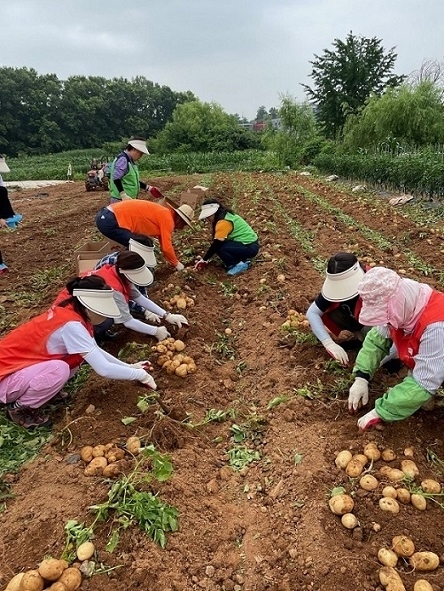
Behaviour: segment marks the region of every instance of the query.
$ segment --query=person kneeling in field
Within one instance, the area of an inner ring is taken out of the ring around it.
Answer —
[[[375,401],[375,408],[358,420],[359,429],[364,430],[383,421],[390,422],[402,420],[410,416],[424,405],[429,403],[444,380],[444,294],[433,289],[429,285],[399,276],[395,271],[382,267],[374,267],[365,274],[358,286],[358,292],[362,300],[362,308],[358,319],[362,324],[373,327],[366,336],[362,348],[357,357],[354,369],[355,380],[349,391],[348,403],[350,412],[357,412],[360,406],[368,403],[368,386],[380,364],[381,359],[387,354],[392,343],[395,343],[400,358],[410,371],[403,381],[387,391],[383,396]]]
[[[354,345],[357,341],[358,349],[370,329],[359,322],[359,315],[362,305],[362,301],[358,293],[357,287],[364,275],[370,268],[362,265],[354,254],[345,252],[338,252],[330,258],[327,265],[326,276],[321,292],[307,310],[306,316],[313,332],[333,359],[345,367],[349,364],[348,355],[344,347],[340,345],[331,338],[331,333],[337,338],[342,331],[348,331],[355,336],[356,341],[348,342]],[[381,365],[386,364],[396,356],[396,350],[394,346],[389,355],[382,360]],[[399,370],[399,360],[396,365]]]
[[[206,220],[212,225],[212,242],[204,257],[196,262],[194,270],[202,270],[207,266],[213,255],[217,255],[226,266],[228,275],[236,275],[247,270],[253,258],[258,254],[259,250],[258,236],[247,222],[241,217],[215,199],[208,199],[203,202],[199,220]]]
[[[127,328],[143,334],[153,336],[160,341],[170,336],[170,334],[165,326],[152,326],[133,317],[129,307],[129,302],[132,301],[143,309],[145,318],[150,321],[159,324],[162,320],[179,328],[183,325],[188,326],[188,321],[182,314],[171,314],[156,304],[146,296],[141,294],[136,286],[150,286],[154,280],[151,272],[146,266],[144,259],[138,253],[124,250],[113,257],[109,256],[99,262],[95,269],[87,274],[99,275],[114,291],[114,299],[120,311],[120,316],[114,319],[114,324],[122,324]]]
[[[137,381],[154,390],[158,387],[153,378],[145,369],[150,367],[149,362],[143,361],[133,364],[124,363],[100,348],[93,337],[93,326],[108,317],[118,317],[120,313],[115,303],[112,290],[101,277],[92,276],[83,278],[77,277],[67,283],[67,298],[40,315],[16,328],[0,341],[0,401],[6,405],[9,418],[14,422],[26,428],[49,426],[50,422],[41,407],[52,400],[63,399],[67,394],[61,391],[66,383],[76,372],[84,360],[101,376],[111,379]]]

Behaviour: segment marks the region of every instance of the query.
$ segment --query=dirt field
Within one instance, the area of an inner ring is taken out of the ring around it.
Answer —
[[[421,411],[408,420],[360,435],[346,407],[350,371],[337,367],[303,327],[291,335],[281,330],[289,309],[304,313],[321,288],[326,259],[338,250],[351,250],[369,263],[383,264],[440,288],[444,259],[444,223],[429,214],[406,215],[420,210],[411,205],[396,210],[381,197],[348,193],[333,185],[294,174],[217,174],[149,180],[171,196],[197,183],[210,186],[211,195],[222,199],[247,219],[258,232],[262,248],[258,260],[247,273],[231,279],[214,263],[204,272],[178,274],[161,262],[149,297],[160,303],[180,288],[195,299],[195,306],[185,311],[191,326],[185,337],[186,353],[195,358],[198,372],[183,379],[166,373],[157,366],[153,372],[164,400],[172,409],[188,413],[191,424],[203,422],[209,410],[227,411],[224,419],[193,428],[161,413],[156,403],[142,414],[135,403],[146,392],[135,384],[107,381],[91,374],[69,408],[55,412],[54,440],[17,475],[7,475],[14,497],[0,516],[0,587],[21,570],[33,568],[47,555],[60,556],[65,544],[65,524],[72,519],[89,524],[93,519],[87,507],[105,501],[110,482],[83,475],[84,463],[75,459],[82,446],[114,442],[122,445],[134,433],[169,454],[175,471],[169,481],[151,483],[150,488],[179,511],[179,532],[168,534],[166,549],[161,549],[134,525],[123,531],[114,553],[106,551],[112,524],[106,522],[96,529],[97,564],[111,571],[83,580],[82,591],[175,590],[299,591],[380,590],[378,548],[391,547],[393,535],[409,534],[418,550],[432,550],[441,557],[441,565],[431,573],[417,573],[401,558],[397,567],[408,591],[418,578],[426,578],[436,591],[444,589],[444,497],[428,500],[425,512],[403,504],[396,516],[378,508],[384,477],[376,491],[366,492],[333,463],[337,452],[346,448],[359,454],[370,440],[397,453],[390,465],[398,468],[405,449],[411,445],[420,474],[415,484],[428,477],[444,482],[443,410]],[[73,249],[91,238],[99,238],[93,216],[108,201],[105,193],[85,193],[83,182],[12,194],[13,206],[25,218],[16,232],[1,231],[0,247],[11,272],[0,278],[0,306],[5,307],[1,323],[2,332],[43,310],[74,271]],[[348,531],[327,507],[331,489],[341,486],[353,494],[359,527]],[[189,265],[209,243],[205,229],[199,227],[192,233],[176,236],[177,251]],[[130,342],[147,343],[147,339],[124,329],[103,347],[115,355]],[[379,371],[371,386],[371,401],[403,376]],[[229,459],[240,444],[256,459],[239,471],[231,467]],[[376,475],[384,462],[379,461],[369,468]],[[130,416],[137,419],[126,427],[120,419]]]

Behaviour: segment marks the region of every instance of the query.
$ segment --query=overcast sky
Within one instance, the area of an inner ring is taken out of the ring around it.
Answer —
[[[134,2],[114,0],[0,0],[0,66],[34,68],[39,74],[54,73],[62,80],[72,75],[96,75],[108,78],[123,77],[130,79],[138,75],[177,91],[191,91],[202,101],[219,103],[228,113],[237,113],[250,119],[255,117],[258,107],[279,107],[279,95],[289,93],[300,101],[306,98],[300,83],[310,83],[310,59],[330,48],[334,38],[344,39],[350,30],[356,35],[381,38],[386,49],[395,47],[398,55],[395,74],[407,74],[419,68],[424,59],[444,60],[444,0],[141,0]]]

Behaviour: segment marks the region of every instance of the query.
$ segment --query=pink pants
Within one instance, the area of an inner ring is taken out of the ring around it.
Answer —
[[[18,400],[22,406],[34,408],[38,408],[46,403],[57,394],[66,383],[70,377],[71,371],[69,366],[65,361],[59,360],[51,360],[49,361],[41,362],[17,371],[0,380],[0,402],[5,404],[14,402]]]

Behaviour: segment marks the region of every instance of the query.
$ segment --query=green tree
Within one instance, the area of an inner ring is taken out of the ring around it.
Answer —
[[[214,103],[204,103],[196,100],[178,105],[173,114],[172,120],[167,123],[163,131],[158,134],[156,147],[159,152],[164,153],[171,151],[184,152],[204,152],[240,150],[256,147],[258,141],[252,133],[241,128],[236,116],[227,114],[220,106]]]
[[[392,144],[413,145],[418,147],[436,143],[444,142],[444,107],[442,90],[436,83],[429,81],[424,81],[415,86],[405,84],[395,89],[390,89],[381,97],[372,96],[361,113],[348,119],[344,128],[344,137],[343,144],[346,149],[368,148],[386,142]]]
[[[364,105],[370,94],[381,95],[386,88],[397,86],[403,81],[404,77],[391,74],[397,57],[393,47],[387,51],[383,48],[381,40],[375,37],[369,38],[354,36],[351,31],[344,42],[336,38],[333,43],[333,50],[325,50],[321,56],[315,55],[315,59],[311,61],[312,69],[310,76],[314,80],[313,88],[307,85],[302,84],[316,110],[316,115],[321,124],[326,135],[330,138],[338,137],[342,130],[347,116],[351,114],[356,114]]]

